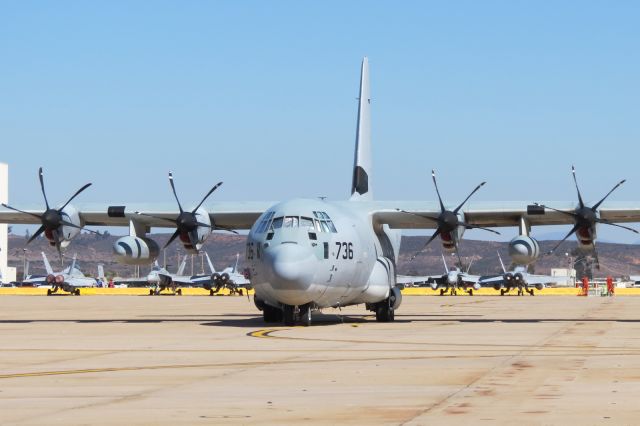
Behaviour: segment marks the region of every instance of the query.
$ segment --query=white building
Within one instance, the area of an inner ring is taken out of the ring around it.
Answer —
[[[9,268],[7,263],[8,255],[8,224],[0,224],[0,282],[10,282],[16,280],[16,268]],[[8,165],[4,163],[0,163],[0,203],[8,203]]]

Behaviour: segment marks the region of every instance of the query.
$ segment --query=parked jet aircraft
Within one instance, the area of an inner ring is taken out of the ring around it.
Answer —
[[[239,253],[236,257],[236,262],[234,267],[228,267],[220,272],[216,272],[214,267],[209,257],[208,253],[205,253],[209,266],[212,273],[211,277],[211,281],[209,285],[204,288],[210,290],[210,295],[214,295],[224,288],[228,289],[233,294],[239,294],[241,297],[246,290],[248,297],[248,290],[251,289],[251,282],[246,278],[244,274],[238,273]]]
[[[392,321],[401,301],[400,291],[395,287],[396,265],[402,229],[440,229],[439,237],[444,247],[450,246],[447,239],[454,232],[460,239],[468,227],[490,227],[517,226],[523,219],[530,225],[551,225],[571,223],[575,217],[567,215],[572,207],[557,206],[560,212],[520,202],[476,203],[470,208],[449,211],[454,215],[442,216],[447,205],[421,201],[373,201],[370,117],[369,65],[366,58],[362,62],[356,136],[356,146],[350,198],[346,201],[332,201],[313,199],[295,199],[278,203],[222,202],[200,205],[194,210],[164,206],[118,204],[77,208],[78,215],[68,221],[79,227],[85,225],[108,226],[130,226],[130,235],[118,240],[113,248],[119,259],[132,263],[147,263],[157,257],[157,244],[145,236],[151,227],[173,227],[187,250],[204,241],[213,228],[241,230],[250,229],[247,239],[246,258],[255,295],[254,300],[267,323],[283,320],[285,324],[311,323],[311,310],[361,304],[375,313],[377,321]],[[640,220],[640,202],[631,205],[598,209],[599,217],[608,222],[636,222]],[[0,221],[10,223],[40,223],[39,211],[22,211],[0,211]],[[60,240],[68,241],[72,236],[60,232],[61,224],[56,228]],[[457,227],[450,231],[441,227],[440,219]]]
[[[144,277],[124,280],[121,282],[147,284],[152,286],[149,292],[150,295],[158,295],[166,289],[172,290],[173,294],[181,295],[182,293],[180,286],[201,287],[205,287],[210,286],[211,275],[192,275],[194,276],[183,275],[186,267],[187,257],[185,256],[182,261],[175,274],[171,273],[163,267],[159,266],[157,261],[155,261],[149,273]]]
[[[450,270],[447,265],[445,258],[443,254],[442,258],[446,273],[444,275],[431,277],[428,281],[434,291],[440,288],[440,295],[445,295],[448,291],[452,295],[457,295],[458,290],[461,289],[471,295],[473,295],[473,291],[481,289],[481,285],[479,284],[480,276],[468,274],[469,267],[465,273],[457,266]]]
[[[525,291],[532,296],[534,295],[533,286],[538,290],[543,290],[547,285],[558,281],[559,277],[554,277],[543,275],[536,275],[528,273],[526,265],[518,265],[508,272],[498,252],[499,260],[503,271],[503,275],[493,277],[481,278],[479,283],[484,286],[493,286],[496,291],[500,291],[501,296],[517,288],[519,296],[523,295]]]
[[[75,254],[70,266],[59,272],[54,272],[47,258],[46,254],[42,252],[43,260],[47,274],[46,281],[47,284],[52,286],[52,288],[47,290],[47,294],[51,295],[61,290],[74,295],[80,295],[80,288],[96,286],[96,279],[84,275],[77,266],[77,257]]]

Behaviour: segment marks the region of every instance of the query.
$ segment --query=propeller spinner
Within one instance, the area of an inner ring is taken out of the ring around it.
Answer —
[[[61,244],[62,238],[60,227],[65,226],[80,229],[83,227],[64,219],[63,211],[72,200],[90,186],[93,184],[88,183],[78,189],[59,209],[51,208],[48,201],[44,185],[43,170],[41,166],[39,169],[39,178],[41,189],[45,203],[46,209],[42,214],[37,214],[24,211],[18,209],[3,203],[2,206],[11,210],[32,216],[40,219],[41,225],[38,229],[29,239],[26,244],[30,243],[38,237],[44,232],[47,238],[52,241],[62,260]],[[96,231],[87,230],[88,232],[97,233]]]

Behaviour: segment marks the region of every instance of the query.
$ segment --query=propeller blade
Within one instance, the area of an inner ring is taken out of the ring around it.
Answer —
[[[199,239],[198,236],[197,229],[194,229],[194,230],[188,233],[190,242],[193,249],[197,249],[196,247],[196,243],[197,245]]]
[[[432,241],[439,236],[441,232],[441,228],[438,228],[434,233],[419,251],[418,251],[411,257],[409,261],[413,261]]]
[[[52,232],[55,244],[56,249],[59,255],[61,261],[61,265],[63,265],[63,255],[61,249],[61,245],[59,235],[57,229],[54,229]]]
[[[222,185],[223,182],[219,182],[210,189],[208,193],[204,196],[200,203],[193,209],[192,213],[195,213],[198,208],[200,208],[200,207],[213,192]]]
[[[576,176],[575,168],[572,164],[572,174],[575,185],[577,192],[578,197],[580,206],[580,208],[583,208],[584,207],[584,203],[582,198],[581,193],[578,186]]]
[[[552,249],[545,254],[551,254],[565,241],[580,228],[578,224],[575,224],[566,236]]]
[[[91,183],[87,183],[77,191],[76,192],[74,195],[72,195],[62,207],[58,209],[58,211],[62,211],[73,199],[90,186],[92,185]]]
[[[622,180],[615,185],[601,200],[592,207],[592,210],[595,212],[598,208],[606,199],[607,197],[619,187],[626,182],[626,178],[625,180]]]
[[[175,187],[172,173],[170,171],[169,173],[169,177],[170,185],[172,189],[173,193],[179,207],[180,213],[184,212],[183,211],[183,209],[178,198]]]
[[[41,225],[38,229],[29,239],[25,245],[30,243],[34,240],[45,231],[46,227],[45,229],[44,225]]]
[[[476,225],[469,224],[464,222],[460,222],[459,224],[467,229],[479,229],[487,231],[494,233],[498,235],[501,235],[500,232],[494,230],[489,228],[483,227]]]
[[[538,203],[534,203],[534,205],[557,212],[563,214],[574,217],[574,218],[578,215],[574,212],[569,212],[554,208],[544,205]]]
[[[42,217],[42,215],[35,214],[20,210],[16,208],[10,206],[6,204],[2,203],[1,205],[6,208],[14,211],[29,215],[36,218],[41,219]]]
[[[164,246],[163,248],[167,248],[180,234],[180,230],[176,230],[173,235],[172,235],[168,241]]]
[[[445,208],[441,197],[439,191],[434,170],[432,170],[432,178],[438,197],[441,209],[441,213],[445,211]]]
[[[469,199],[472,195],[476,193],[480,188],[486,184],[486,182],[481,182],[467,197],[463,202],[458,205],[454,211],[453,209],[453,213],[457,214],[458,212],[462,207]]]
[[[235,234],[238,235],[239,233],[235,230],[231,228],[219,225],[216,225],[212,228],[217,229],[218,229],[230,232]]]
[[[43,171],[42,167],[40,167],[39,170],[39,179],[43,196],[45,201],[46,209],[49,210],[49,205],[46,194],[44,186]]]
[[[596,222],[608,225],[617,227],[631,231],[637,234],[640,233],[640,232],[633,228],[617,224],[604,219],[597,219]]]
[[[135,212],[133,212],[137,215],[143,216],[155,219],[160,220],[171,223],[175,225],[175,220],[157,216],[151,215],[137,211]]]
[[[406,211],[401,209],[396,208],[397,211],[407,214],[430,220],[436,222],[439,220],[436,218],[431,216],[423,215]]]

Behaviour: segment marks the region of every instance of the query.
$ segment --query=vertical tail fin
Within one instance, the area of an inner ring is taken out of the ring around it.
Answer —
[[[362,62],[358,111],[354,165],[351,195],[351,200],[370,200],[373,198],[369,182],[369,178],[372,171],[371,140],[371,125],[370,104],[371,98],[370,94],[368,58],[364,57]]]
[[[504,274],[505,272],[506,274],[506,269],[500,254],[501,253],[497,252],[498,257]]]
[[[43,252],[41,252],[43,259],[44,264],[47,274],[51,275],[54,273],[52,268],[45,253]]]
[[[183,258],[181,263],[176,273],[176,275],[183,275],[185,270],[188,256],[186,254]]]
[[[449,272],[448,266],[447,266],[444,254],[441,254],[446,273],[448,274]]]
[[[238,252],[236,256],[236,261],[233,271],[233,273],[237,273],[238,268],[239,258],[240,256]]]
[[[208,265],[212,274],[216,272],[214,267],[207,252],[205,252],[205,255],[207,259]]]
[[[103,281],[105,281],[106,278],[104,272],[104,265],[102,264],[98,264],[98,276],[97,278]]]

